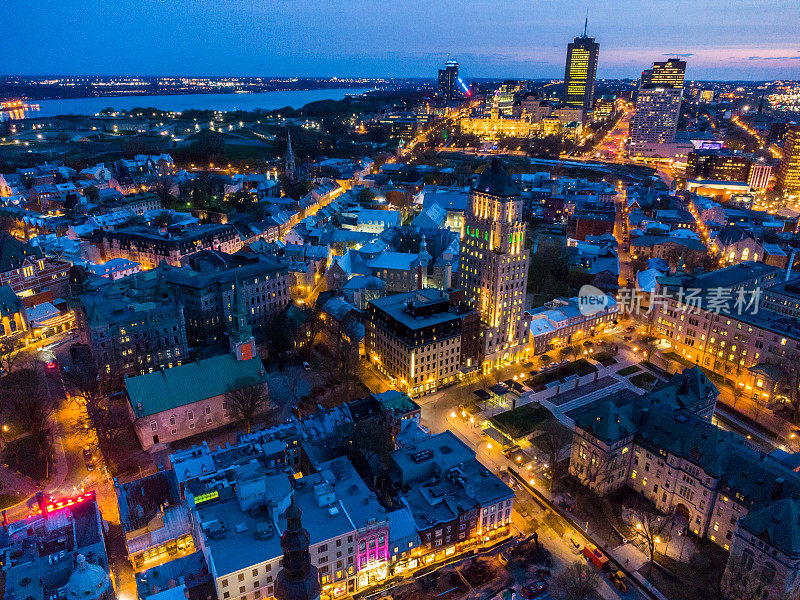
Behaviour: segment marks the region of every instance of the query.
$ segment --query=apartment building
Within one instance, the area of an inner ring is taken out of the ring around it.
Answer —
[[[230,254],[219,251],[203,250],[190,257],[183,268],[163,264],[151,272],[140,274],[139,278],[153,286],[163,285],[183,307],[187,337],[191,346],[198,346],[224,341],[225,334],[232,322],[236,294],[240,293],[249,326],[262,333],[275,315],[285,308],[291,300],[291,291],[294,278],[285,264],[263,256]]]
[[[281,535],[287,530],[286,512],[292,502],[301,510],[309,532],[311,562],[318,570],[322,587],[329,595],[337,597],[353,593],[386,576],[389,557],[388,516],[347,459],[341,457],[323,464],[318,472],[294,479],[283,470],[269,468],[257,460],[237,466],[227,476],[214,479],[205,476],[187,484],[186,496],[192,518],[196,542],[205,557],[213,578],[218,599],[254,600],[271,598],[275,591],[275,579],[282,565]]]
[[[607,302],[605,307],[591,315],[585,314],[580,310],[579,298],[557,298],[530,312],[530,333],[533,346],[534,354],[542,354],[552,349],[576,342],[596,334],[611,326],[618,317],[619,304],[612,296],[607,295]]]
[[[366,333],[365,346],[368,357],[377,368],[391,378],[393,384],[413,398],[459,381],[462,366],[471,367],[477,363],[478,356],[465,353],[471,346],[462,342],[463,330],[478,323],[477,313],[455,301],[455,297],[434,288],[425,288],[417,291],[371,300],[368,304],[365,319]]]

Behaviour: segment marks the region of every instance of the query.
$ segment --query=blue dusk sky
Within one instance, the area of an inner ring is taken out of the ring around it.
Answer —
[[[0,50],[0,73],[22,75],[60,74],[297,76],[432,76],[448,56],[459,60],[465,80],[471,77],[562,78],[566,43],[582,32],[587,2],[574,0],[4,0],[7,21]],[[686,56],[688,79],[800,79],[800,2],[793,0],[590,0],[589,33],[601,43],[598,77],[637,77],[652,61],[676,54]]]

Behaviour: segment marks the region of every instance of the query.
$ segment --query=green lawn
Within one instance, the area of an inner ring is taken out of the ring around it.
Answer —
[[[630,377],[629,380],[630,382],[637,387],[649,391],[656,382],[657,378],[651,374],[646,372]]]
[[[490,419],[490,422],[498,429],[513,439],[518,439],[526,437],[536,430],[542,423],[552,418],[552,414],[545,408],[538,404],[530,403],[513,410],[504,412]]]
[[[640,369],[635,365],[631,365],[624,368],[618,371],[617,370],[617,375],[626,376],[634,374],[640,372]]]
[[[603,352],[595,354],[591,357],[598,362],[600,362],[603,366],[608,367],[614,364],[616,364],[617,360],[611,356],[608,352]]]

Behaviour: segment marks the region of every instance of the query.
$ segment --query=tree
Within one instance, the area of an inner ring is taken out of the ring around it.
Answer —
[[[583,561],[578,561],[569,565],[559,574],[555,578],[553,588],[561,591],[561,597],[567,600],[588,600],[595,597],[595,593],[600,581],[600,577],[597,570],[591,565]]]
[[[4,369],[7,374],[14,370],[14,366],[22,351],[22,340],[17,337],[9,337],[0,338],[0,368]]]
[[[0,389],[0,400],[5,413],[4,418],[13,420],[19,425],[20,429],[28,434],[34,439],[41,458],[47,462],[46,477],[49,476],[49,470],[52,460],[52,416],[54,409],[53,402],[37,370],[32,368],[26,368],[11,372],[4,377]]]
[[[670,534],[675,521],[674,515],[661,515],[648,507],[638,506],[632,510],[633,525],[636,536],[642,543],[645,547],[647,557],[650,563],[649,567],[651,574],[653,565],[656,544],[660,543],[667,538]]]
[[[308,303],[305,312],[305,320],[303,327],[305,334],[303,337],[304,346],[310,354],[310,351],[316,343],[317,339],[326,327],[326,319],[327,317],[317,301],[312,303]]]
[[[358,198],[359,203],[363,204],[371,202],[375,198],[375,194],[368,188],[363,188],[359,193],[357,198]]]
[[[333,319],[329,319],[328,332],[328,337],[330,341],[329,347],[331,354],[331,360],[324,362],[323,367],[327,372],[329,381],[336,385],[335,392],[341,402],[349,402],[355,398],[362,371],[362,366],[357,345],[353,344],[349,337],[348,332],[339,322]]]
[[[246,432],[250,433],[253,420],[255,416],[261,412],[269,403],[269,394],[266,384],[253,379],[240,379],[234,383],[229,391],[225,395],[228,409],[236,418],[245,422],[246,428]]]
[[[544,354],[540,355],[538,360],[539,360],[540,367],[545,367],[552,363],[553,360],[551,356],[547,354]]]
[[[564,427],[558,423],[556,419],[549,419],[543,425],[542,432],[538,438],[543,448],[549,457],[549,463],[546,471],[550,476],[549,488],[551,492],[558,474],[557,469],[558,455],[564,445]]]
[[[91,201],[95,202],[99,200],[99,191],[97,187],[91,185],[84,188],[83,192],[85,197]]]
[[[676,270],[681,263],[684,259],[683,251],[677,247],[670,247],[662,256],[672,270]]]
[[[391,430],[384,420],[377,418],[368,418],[355,423],[352,428],[350,435],[345,437],[345,441],[348,455],[361,475],[366,475],[374,484],[382,471],[389,465],[391,454],[394,450],[394,443]]]
[[[124,406],[112,394],[119,384],[119,377],[114,373],[99,374],[90,369],[77,367],[64,375],[64,384],[69,396],[77,403],[77,409],[72,426],[73,431],[85,447],[98,449],[108,461],[120,450],[118,443],[121,435],[128,425],[128,419]]]

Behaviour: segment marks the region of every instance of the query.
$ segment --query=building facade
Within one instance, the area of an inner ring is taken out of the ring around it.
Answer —
[[[481,362],[485,369],[518,359],[527,354],[528,330],[529,321],[525,316],[525,296],[530,257],[525,246],[525,226],[522,216],[523,205],[518,186],[514,185],[499,159],[494,159],[481,175],[472,191],[469,208],[466,214],[459,269],[460,285],[464,290],[466,302],[479,313],[483,324]]]
[[[651,153],[661,144],[670,144],[674,141],[682,100],[684,75],[686,62],[674,59],[664,62],[655,62],[652,68],[643,72],[637,97],[635,111],[631,121],[629,130],[631,154],[637,155]]]
[[[426,288],[417,291],[393,295],[369,301],[365,318],[365,347],[367,355],[376,368],[391,378],[392,383],[411,397],[416,397],[454,383],[460,379],[462,366],[469,368],[477,363],[478,356],[465,356],[462,344],[462,335],[464,328],[477,321],[477,315],[469,308],[451,302],[450,295],[434,288]]]
[[[184,260],[202,250],[216,250],[231,254],[237,252],[242,246],[241,237],[232,225],[201,225],[172,231],[155,228],[134,226],[112,231],[102,232],[102,249],[105,259],[124,258],[140,264],[143,269],[153,269],[163,261],[172,266],[180,266]]]
[[[567,51],[564,83],[563,102],[567,107],[581,109],[586,112],[592,110],[594,106],[594,98],[596,74],[599,52],[599,45],[594,38],[588,37],[585,30],[583,36],[577,37],[567,47]]]
[[[777,182],[778,188],[787,193],[797,193],[800,189],[800,123],[792,122],[787,125],[783,148],[783,154],[778,173]]]

